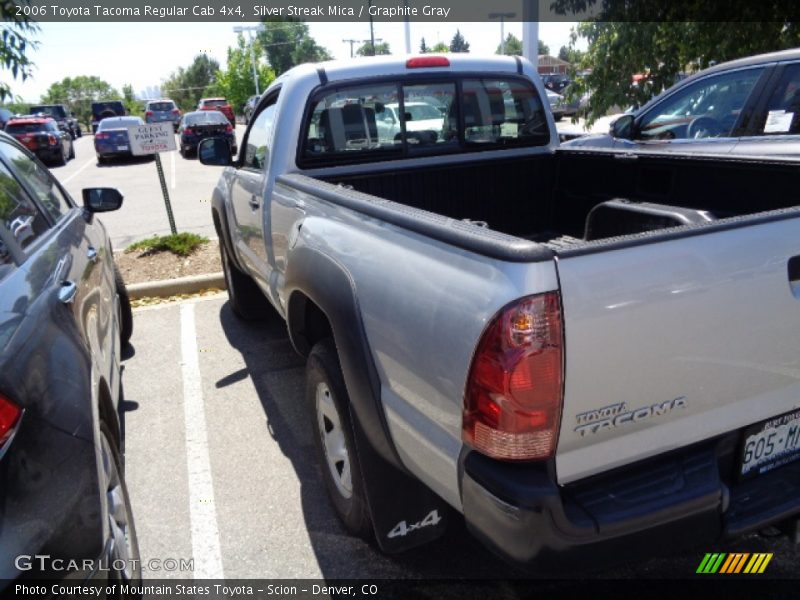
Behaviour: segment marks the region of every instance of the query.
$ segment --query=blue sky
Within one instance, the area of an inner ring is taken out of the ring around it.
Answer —
[[[235,43],[236,34],[232,32],[233,23],[42,23],[38,36],[39,48],[30,55],[36,66],[33,77],[24,82],[11,81],[12,92],[31,102],[38,101],[50,84],[67,76],[96,75],[118,89],[130,82],[138,92],[149,86],[156,86],[179,66],[187,66],[198,53],[206,52],[224,65],[227,47]],[[484,23],[411,23],[412,52],[417,51],[422,36],[430,46],[440,40],[448,43],[458,27],[470,44],[472,53],[493,53],[500,41],[500,25],[496,22]],[[349,58],[350,46],[342,42],[342,38],[369,39],[368,23],[309,23],[311,35],[337,58]],[[575,23],[540,23],[539,36],[556,54],[560,46],[568,44],[570,29]],[[401,23],[379,23],[375,23],[375,36],[389,43],[394,53],[404,52],[404,29]],[[523,26],[519,23],[506,23],[505,30],[521,38]],[[6,81],[10,73],[2,70],[1,74]]]

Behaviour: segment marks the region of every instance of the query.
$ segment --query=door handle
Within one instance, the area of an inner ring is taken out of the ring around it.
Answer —
[[[93,263],[97,261],[98,257],[98,253],[96,249],[92,246],[89,246],[87,250],[87,257],[89,261]]]
[[[255,196],[251,196],[249,203],[252,209],[256,210],[260,207],[260,203],[257,197]]]
[[[70,281],[63,281],[60,288],[58,292],[58,297],[61,302],[65,304],[69,304],[73,302],[77,293],[77,286],[74,282]]]

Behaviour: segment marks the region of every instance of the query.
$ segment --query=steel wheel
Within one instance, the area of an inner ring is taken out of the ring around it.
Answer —
[[[319,382],[316,389],[316,411],[322,443],[327,465],[336,488],[343,497],[348,499],[352,496],[353,490],[350,460],[346,445],[344,430],[335,405],[331,391],[326,383]]]

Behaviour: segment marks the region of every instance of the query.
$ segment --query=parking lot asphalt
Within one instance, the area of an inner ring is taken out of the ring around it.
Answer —
[[[265,323],[244,323],[234,316],[224,294],[206,298],[135,310],[133,347],[124,363],[124,413],[126,469],[144,565],[167,559],[195,559],[194,570],[152,570],[144,573],[149,578],[190,578],[345,579],[493,580],[479,590],[493,596],[546,584],[543,580],[520,581],[521,574],[490,553],[468,534],[462,518],[453,518],[444,539],[398,556],[384,556],[372,544],[347,536],[330,508],[313,451],[310,420],[304,401],[304,362],[292,349],[283,323],[277,318]],[[705,552],[774,552],[767,576],[797,578],[799,553],[784,537],[770,538],[754,535],[710,548],[696,548],[670,554],[655,547],[638,561],[603,569],[590,564],[569,573],[571,578],[600,580],[692,579]],[[448,587],[437,590],[437,597],[463,597],[463,590]],[[575,585],[569,579],[557,585]]]

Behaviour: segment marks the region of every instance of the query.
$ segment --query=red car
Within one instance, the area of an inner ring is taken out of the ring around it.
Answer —
[[[235,126],[235,117],[232,106],[230,104],[225,98],[202,98],[199,102],[197,110],[201,111],[204,110],[212,110],[221,112],[226,116],[233,126]]]
[[[30,116],[26,117],[11,118],[5,125],[5,132],[11,135],[32,152],[36,154],[41,161],[63,165],[70,159],[74,158],[75,154],[71,135],[67,132],[60,129],[54,119],[49,117]]]

